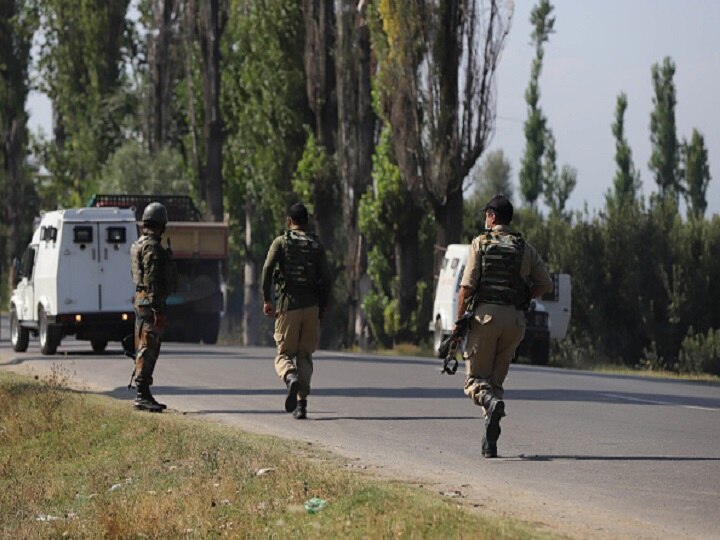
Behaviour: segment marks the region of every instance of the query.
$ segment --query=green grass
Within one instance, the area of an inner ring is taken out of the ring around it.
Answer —
[[[546,534],[522,523],[505,518],[486,517],[461,505],[462,501],[444,498],[424,489],[399,482],[381,481],[344,467],[344,460],[316,450],[312,445],[255,435],[173,414],[154,415],[132,411],[129,403],[66,389],[68,378],[56,370],[49,379],[37,381],[0,372],[0,538],[367,538],[547,538]],[[313,496],[327,500],[327,506],[317,514],[308,514],[302,504]],[[257,475],[258,470],[270,468],[267,474]]]

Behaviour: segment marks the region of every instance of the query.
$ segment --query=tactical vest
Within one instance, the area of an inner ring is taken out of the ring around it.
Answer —
[[[530,296],[530,291],[528,285],[521,275],[521,267],[525,244],[524,240],[520,234],[512,232],[502,233],[490,231],[480,235],[481,272],[477,298],[479,302],[495,304],[513,305],[519,308],[524,308]]]
[[[280,265],[281,277],[280,282],[282,291],[289,292],[302,289],[316,289],[318,281],[317,255],[321,249],[318,236],[312,233],[295,229],[285,231],[283,239],[284,254]]]
[[[157,282],[152,285],[154,292],[166,296],[176,291],[178,279],[177,270],[170,251],[163,248],[159,240],[150,235],[143,234],[137,241],[133,243],[130,250],[131,258],[131,271],[133,281],[137,288],[145,286],[145,280],[142,256],[145,246],[150,243],[155,243],[160,254],[160,274],[157,278]]]

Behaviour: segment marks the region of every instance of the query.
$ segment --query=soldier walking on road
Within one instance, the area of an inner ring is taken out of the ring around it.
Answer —
[[[153,202],[145,208],[142,218],[142,235],[131,247],[132,276],[136,287],[134,302],[135,318],[135,348],[136,352],[134,377],[137,388],[137,395],[134,405],[136,409],[159,413],[167,407],[156,401],[149,390],[153,382],[153,374],[160,350],[161,340],[166,324],[166,297],[177,289],[177,273],[170,249],[162,248],[161,237],[168,221],[167,210],[161,203]]]
[[[285,412],[292,412],[295,419],[304,419],[307,415],[307,398],[310,393],[313,368],[312,353],[316,350],[319,339],[319,321],[323,317],[330,295],[330,278],[325,251],[316,234],[308,231],[308,211],[302,203],[296,203],[289,208],[287,220],[288,229],[274,240],[269,249],[262,272],[263,308],[265,315],[275,318],[274,338],[277,344],[277,355],[275,359],[275,368],[278,375],[285,383],[288,391],[285,403]],[[274,305],[273,284],[276,292]]]
[[[513,216],[513,205],[504,195],[497,195],[485,206],[486,230],[472,241],[458,299],[458,320],[462,316],[469,302],[473,300],[474,314],[465,348],[467,375],[464,388],[464,393],[483,409],[485,417],[485,432],[482,439],[483,457],[497,457],[497,441],[501,433],[500,420],[505,414],[505,404],[503,400],[503,384],[512,360],[525,332],[525,310],[531,298],[537,298],[553,289],[552,281],[538,252],[518,233],[511,230],[509,226]]]

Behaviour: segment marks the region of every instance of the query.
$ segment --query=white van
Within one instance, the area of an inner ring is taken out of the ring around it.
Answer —
[[[527,324],[525,337],[519,348],[518,353],[529,357],[534,364],[546,364],[549,357],[549,339],[559,340],[564,338],[567,332],[571,314],[571,280],[569,274],[551,274],[554,285],[554,291],[531,303],[531,307],[526,313]],[[451,334],[457,315],[457,299],[470,248],[470,244],[452,244],[447,246],[444,258],[441,264],[433,307],[433,318],[428,329],[434,333],[434,349],[438,348],[443,339]]]
[[[63,337],[74,334],[77,339],[90,341],[95,352],[102,352],[110,341],[119,341],[125,336],[133,332],[134,316],[132,302],[135,288],[131,278],[130,263],[130,245],[139,237],[134,212],[128,209],[110,208],[81,208],[48,212],[44,214],[35,230],[30,244],[16,268],[19,280],[10,300],[10,330],[13,349],[21,353],[28,349],[29,333],[38,334],[42,354],[54,354]]]

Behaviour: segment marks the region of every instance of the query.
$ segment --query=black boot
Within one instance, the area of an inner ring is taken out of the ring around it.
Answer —
[[[497,457],[497,448],[496,444],[501,432],[500,421],[504,414],[504,401],[493,397],[487,394],[482,401],[484,405],[487,413],[486,424],[486,444],[483,445],[483,452],[486,457]],[[487,452],[484,451],[487,447]]]
[[[489,443],[486,436],[482,436],[482,453],[485,458],[493,458],[497,457],[497,447],[496,443]]]
[[[298,401],[297,406],[293,413],[294,418],[299,419],[307,419],[307,399],[302,399]]]
[[[159,407],[163,410],[167,409],[167,407],[165,404],[157,402],[154,397],[151,393],[149,386],[148,388],[148,399],[155,405]]]
[[[299,381],[295,373],[291,373],[285,376],[285,381],[287,386],[288,392],[285,403],[285,408],[286,412],[291,413],[296,409],[297,405],[297,393],[299,386]]]
[[[151,412],[161,412],[164,410],[165,406],[156,402],[152,396],[147,386],[139,386],[138,389],[137,396],[134,402],[134,406],[137,410],[141,410]]]

